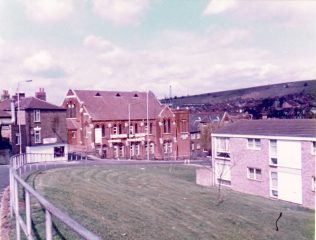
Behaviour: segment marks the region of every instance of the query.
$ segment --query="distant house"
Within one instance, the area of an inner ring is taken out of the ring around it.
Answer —
[[[315,165],[316,143],[316,119],[268,119],[266,120],[242,120],[218,129],[215,133],[212,134],[214,152],[213,156],[214,176],[214,183],[219,184],[226,185],[237,191],[296,203],[310,208],[314,208],[315,200]]]
[[[77,90],[70,89],[67,94],[62,105],[67,109],[68,142],[73,150],[78,150],[93,151],[100,156],[104,158],[127,159],[147,159],[148,155],[150,159],[183,159],[189,157],[189,146],[190,142],[188,125],[189,121],[189,114],[187,110],[172,110],[166,105],[160,103],[152,92],[147,93],[134,91],[127,92],[115,91]]]
[[[252,115],[245,113],[239,113],[217,112],[203,112],[195,113],[193,111],[190,115],[190,128],[191,150],[191,158],[199,158],[208,156],[212,154],[212,143],[210,135],[214,131],[221,127],[226,125],[226,124],[238,121],[242,119],[251,119]]]
[[[21,148],[22,153],[39,153],[43,155],[42,159],[51,160],[66,160],[68,151],[66,121],[66,109],[52,104],[40,99],[33,97],[22,97],[20,100],[20,109],[18,112],[17,103],[16,101],[15,104],[16,114],[17,114],[15,123],[9,126],[1,132],[10,139],[12,147],[12,154],[18,154]],[[11,115],[10,106],[10,98],[0,102],[0,109],[6,113]],[[40,92],[42,95],[46,96],[41,88]],[[21,133],[19,130],[19,124],[21,127]]]

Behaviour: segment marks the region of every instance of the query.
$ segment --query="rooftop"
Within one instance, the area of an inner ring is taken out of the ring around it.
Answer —
[[[241,120],[237,122],[230,124],[218,129],[213,133],[218,134],[244,135],[268,136],[274,136],[297,137],[305,137],[316,138],[316,119],[265,119],[263,120]]]
[[[146,119],[147,115],[147,92],[141,92],[133,91],[127,92],[107,91],[87,90],[72,90],[83,104],[87,111],[91,116],[93,120],[123,120],[129,118],[129,104],[130,106],[130,119]],[[152,92],[149,92],[148,97],[149,112],[148,114],[150,119],[156,118],[161,112],[165,106],[160,103]]]

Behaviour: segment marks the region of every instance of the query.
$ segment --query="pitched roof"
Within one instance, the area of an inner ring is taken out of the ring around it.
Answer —
[[[50,110],[67,110],[61,107],[50,103],[39,99],[34,97],[26,97],[21,99],[20,100],[20,109],[24,110],[31,109]],[[2,102],[0,102],[0,109],[5,110],[10,110],[10,106],[11,100],[7,99]],[[17,107],[17,102],[15,102],[15,107]]]
[[[105,91],[89,90],[73,90],[88,112],[93,120],[121,120],[128,119],[129,115],[129,104],[130,106],[130,119],[146,119],[147,115],[147,93],[134,91],[128,92]],[[149,110],[149,118],[152,119],[156,118],[162,110],[164,106],[160,103],[152,92],[149,92],[148,96]]]
[[[217,134],[247,135],[270,136],[275,136],[298,137],[307,137],[316,138],[316,119],[264,119],[262,120],[241,120],[225,126],[216,130],[214,133]]]

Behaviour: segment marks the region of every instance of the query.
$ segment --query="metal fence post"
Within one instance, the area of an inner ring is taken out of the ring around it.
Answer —
[[[14,196],[15,200],[15,213],[16,229],[16,239],[19,240],[21,239],[21,234],[19,220],[19,204],[18,187],[18,183],[16,179],[14,177],[14,190],[15,198]]]
[[[25,189],[25,197],[26,213],[26,222],[27,232],[28,236],[31,236],[32,232],[31,217],[31,208],[30,203],[31,205],[30,196],[29,192]]]
[[[46,240],[52,240],[52,219],[51,214],[46,208],[45,212],[46,226]]]
[[[14,190],[13,179],[12,168],[10,168],[9,175],[10,173],[9,177],[10,185],[10,215],[12,219],[13,216],[13,209],[14,199],[13,201],[14,195]]]

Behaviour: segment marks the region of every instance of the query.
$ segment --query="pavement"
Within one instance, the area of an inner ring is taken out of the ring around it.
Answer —
[[[1,200],[1,196],[4,189],[6,187],[9,185],[9,165],[0,165],[0,198]]]

